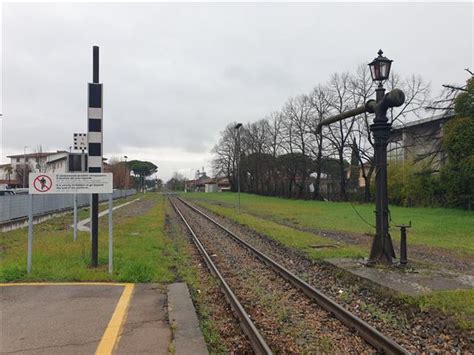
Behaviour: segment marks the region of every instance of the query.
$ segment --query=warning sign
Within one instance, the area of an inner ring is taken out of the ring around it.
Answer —
[[[86,194],[95,193],[113,193],[113,173],[55,173],[51,174],[43,173],[29,173],[29,194],[78,194],[82,193]]]
[[[38,175],[34,180],[32,185],[33,185],[34,190],[35,190],[40,193],[47,192],[51,189],[52,185],[52,181],[50,177],[46,175]]]

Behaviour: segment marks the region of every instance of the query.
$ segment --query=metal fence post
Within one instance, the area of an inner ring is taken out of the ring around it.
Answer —
[[[29,210],[28,217],[29,215],[28,240],[27,262],[27,273],[30,274],[32,269],[32,254],[33,232],[33,196],[31,193],[29,196]]]
[[[108,202],[109,208],[109,214],[108,218],[109,224],[109,273],[112,274],[113,270],[113,216],[112,218],[113,210],[113,193],[112,193],[110,194],[109,195],[109,204]]]
[[[73,194],[73,224],[74,222],[73,240],[76,241],[77,239],[77,195],[75,194]]]

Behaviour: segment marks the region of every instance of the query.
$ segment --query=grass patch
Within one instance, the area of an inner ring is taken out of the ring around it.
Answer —
[[[203,200],[194,200],[199,204],[220,215],[233,220],[247,227],[270,237],[291,248],[301,250],[311,258],[318,260],[330,258],[361,257],[365,255],[366,251],[358,246],[341,243],[336,244],[333,240],[295,229],[255,215],[243,212],[236,214],[234,208],[204,202]],[[325,248],[314,248],[318,245],[333,245],[337,247]]]
[[[153,207],[144,214],[131,217],[120,217],[120,209],[114,213],[114,274],[108,274],[108,228],[105,216],[100,219],[99,230],[99,268],[90,268],[90,236],[88,232],[78,232],[78,241],[72,241],[71,214],[58,217],[34,226],[33,259],[33,267],[30,276],[26,272],[27,229],[25,228],[1,234],[0,241],[1,251],[0,282],[53,281],[108,281],[131,282],[169,282],[174,280],[173,268],[172,243],[164,234],[164,198],[156,193],[139,196],[152,202]],[[80,219],[87,218],[90,212],[81,210]],[[119,200],[114,204],[123,204],[127,200]],[[136,208],[133,204],[125,208]],[[127,199],[132,200],[138,196],[134,196]],[[105,204],[100,208],[107,208]]]
[[[243,193],[241,197],[241,209],[244,213],[293,226],[315,229],[329,230],[356,233],[374,233],[374,229],[359,218],[349,202],[330,202],[295,200],[247,194]],[[411,220],[413,224],[413,228],[409,230],[409,243],[449,249],[465,255],[474,255],[474,233],[473,212],[454,209],[436,208],[407,208],[396,206],[390,206],[392,234],[397,239],[400,233],[394,224],[407,223]],[[222,207],[229,207],[235,211],[237,197],[236,193],[187,193],[185,197],[213,204],[218,204]],[[354,206],[362,217],[370,223],[374,223],[374,204],[358,204]]]
[[[448,314],[454,317],[457,324],[462,329],[470,331],[474,330],[474,289],[466,289],[464,290],[453,290],[439,291],[418,297],[406,298],[408,302],[417,304],[422,310],[440,311],[445,314]]]

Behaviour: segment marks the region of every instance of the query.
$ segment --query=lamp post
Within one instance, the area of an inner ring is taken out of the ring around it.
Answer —
[[[240,212],[241,203],[240,202],[240,165],[241,149],[241,145],[240,128],[242,127],[242,123],[237,123],[234,128],[235,129],[237,130],[237,155],[238,153],[237,160],[237,177],[238,197],[238,211]]]
[[[369,258],[368,265],[373,265],[377,263],[392,264],[392,257],[395,257],[393,246],[389,231],[387,180],[387,150],[388,140],[391,129],[391,124],[388,120],[387,115],[387,110],[392,107],[401,105],[404,101],[404,95],[402,91],[395,89],[389,94],[385,95],[385,90],[382,83],[389,78],[392,60],[383,56],[382,50],[379,50],[378,55],[369,65],[373,81],[378,83],[376,90],[376,101],[373,110],[375,113],[375,118],[370,128],[373,135],[374,145],[376,192],[376,235],[373,240]]]
[[[27,187],[26,186],[26,148],[28,148],[28,146],[24,146],[24,154],[23,171],[23,188]]]
[[[130,188],[129,187],[129,177],[130,175],[127,163],[128,156],[124,155],[123,157],[125,160],[124,164],[125,170],[125,179],[124,184],[126,189]]]

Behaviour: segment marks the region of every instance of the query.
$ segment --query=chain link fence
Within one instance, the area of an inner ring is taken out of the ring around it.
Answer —
[[[73,194],[50,194],[48,195],[33,195],[33,212],[34,216],[53,213],[73,208]],[[29,195],[7,195],[5,196],[0,196],[0,223],[3,223],[22,218],[28,217]],[[130,189],[126,190],[113,190],[113,199],[127,197],[136,194],[136,189]],[[77,194],[78,207],[88,206],[90,203],[90,194]],[[108,194],[99,194],[99,201],[108,201]]]

